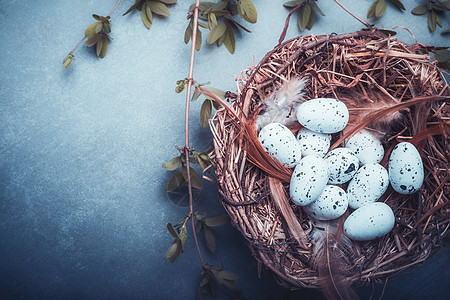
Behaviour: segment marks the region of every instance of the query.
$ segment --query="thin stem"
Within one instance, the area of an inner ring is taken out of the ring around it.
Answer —
[[[189,200],[190,214],[193,233],[194,238],[198,254],[201,261],[203,267],[206,267],[199,245],[195,229],[195,221],[193,207],[192,184],[191,186],[190,168],[189,153],[190,155],[189,140],[189,109],[190,105],[191,91],[193,80],[193,72],[195,53],[195,47],[197,35],[198,18],[199,4],[200,0],[196,0],[195,5],[193,19],[193,28],[191,50],[190,62],[188,80],[186,97],[185,120],[185,145],[184,150],[186,159],[187,177]]]
[[[83,37],[84,38],[80,40],[80,41],[75,47],[69,54],[69,55],[73,55],[74,52],[86,38],[86,37],[87,36]]]
[[[357,16],[348,9],[341,3],[339,2],[341,1],[335,0],[333,1],[335,2],[340,6],[348,13],[363,24],[367,27],[370,27],[370,24],[366,22]]]
[[[112,17],[111,16],[121,2],[123,0],[119,0],[111,11],[109,15],[108,16],[108,17]]]

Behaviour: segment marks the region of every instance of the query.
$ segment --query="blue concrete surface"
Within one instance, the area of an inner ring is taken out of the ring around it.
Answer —
[[[0,299],[195,299],[200,278],[200,263],[191,237],[185,252],[176,263],[172,264],[162,259],[172,240],[165,227],[168,222],[176,223],[184,218],[188,209],[174,204],[164,191],[164,186],[170,175],[160,165],[177,154],[175,147],[184,145],[184,93],[174,94],[175,81],[187,77],[190,47],[183,42],[187,10],[192,1],[181,1],[170,8],[170,18],[156,18],[150,31],[145,28],[137,11],[121,17],[134,0],[124,0],[112,18],[112,41],[105,59],[97,59],[91,49],[82,46],[75,53],[75,60],[69,70],[62,68],[62,60],[83,36],[85,28],[94,21],[91,14],[108,15],[116,0],[96,1],[40,0],[32,1],[0,0],[0,295]],[[276,45],[288,12],[279,1],[253,0],[259,12],[257,25],[247,25],[253,32],[238,35],[235,55],[231,55],[224,47],[204,46],[196,55],[195,79],[221,89],[235,91],[234,75],[258,61]],[[277,286],[270,275],[263,274],[262,279],[257,279],[257,267],[239,232],[230,225],[221,227],[215,255],[204,249],[207,261],[217,266],[223,261],[227,269],[240,275],[237,285],[249,299],[287,299],[289,292]],[[384,299],[448,299],[449,255],[446,250],[411,273],[397,276],[387,281]],[[408,11],[401,13],[391,6],[377,23],[379,27],[407,26],[421,43],[449,46],[449,38],[427,31],[425,17],[414,17],[408,12],[421,1],[404,1]],[[318,34],[353,32],[363,27],[332,1],[318,1],[326,17],[319,18],[311,33]],[[212,146],[211,134],[197,123],[201,101],[192,104],[191,145],[201,150]],[[213,184],[205,182],[205,191],[197,196],[196,210],[212,214],[224,212],[217,200],[217,192]],[[343,1],[357,15],[364,16],[372,1]],[[313,291],[302,291],[290,296],[308,299],[317,298],[321,295]],[[294,18],[287,33],[287,39],[300,35]],[[415,40],[406,32],[399,29],[399,38],[411,44]],[[372,285],[358,290],[365,300],[372,294]],[[373,286],[373,299],[380,298],[384,284]],[[229,299],[222,289],[216,299]],[[445,29],[450,27],[448,18],[443,21]]]

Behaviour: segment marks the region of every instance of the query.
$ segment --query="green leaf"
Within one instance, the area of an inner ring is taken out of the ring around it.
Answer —
[[[170,258],[171,263],[175,262],[183,251],[182,250],[181,240],[179,239],[175,239],[173,243],[177,245],[176,248],[175,252]]]
[[[223,100],[225,100],[225,92],[219,89],[211,87],[207,88],[204,88],[207,90],[213,93]],[[206,97],[208,99],[213,100],[212,98]]]
[[[180,229],[180,234],[179,234],[181,242],[182,250],[184,252],[187,239],[188,236],[186,226],[186,221]]]
[[[398,33],[397,32],[389,30],[379,29],[378,31],[386,35],[387,36],[394,36]]]
[[[206,168],[211,164],[209,159],[208,156],[204,155],[205,154],[199,154],[201,155],[197,155],[197,158],[199,163],[204,170]]]
[[[205,224],[201,221],[197,221],[195,227],[195,231],[197,234],[201,232],[203,230],[204,226],[203,224]]]
[[[210,100],[208,99],[206,99],[203,103],[201,107],[200,114],[200,123],[203,128],[207,127],[208,125],[208,120],[210,119],[212,111],[212,104]]]
[[[87,47],[91,47],[96,44],[101,40],[103,35],[99,33],[96,34],[92,37],[87,40],[86,45]]]
[[[111,27],[110,23],[104,23],[104,24],[103,28],[105,32],[109,34],[110,32],[111,34]]]
[[[197,26],[197,32],[195,48],[197,52],[198,51],[201,49],[202,41],[202,34],[198,27]]]
[[[147,1],[148,5],[152,11],[153,12],[156,14],[166,16],[170,16],[170,12],[166,5],[164,3],[156,1]]]
[[[442,28],[442,24],[441,20],[438,15],[433,12],[435,15],[437,25]]]
[[[85,35],[87,38],[91,38],[96,34],[102,31],[103,27],[103,23],[101,22],[95,22],[87,27],[85,31]]]
[[[428,12],[428,10],[427,6],[423,5],[420,5],[416,7],[411,11],[412,14],[417,15],[422,15]]]
[[[182,173],[180,172],[176,172],[176,173],[172,175],[172,176],[169,180],[166,186],[166,192],[172,192],[186,181]]]
[[[203,185],[202,181],[200,177],[195,170],[191,167],[190,168],[190,173],[191,183],[192,187],[202,190],[203,189]],[[182,169],[182,174],[185,181],[187,182],[187,177],[188,179],[187,173],[187,169],[184,165]]]
[[[242,18],[249,22],[250,23],[256,23],[257,21],[257,12],[256,8],[252,2],[251,0],[240,0],[238,3],[238,9],[240,4],[241,8],[241,9],[243,13],[242,15],[241,13]]]
[[[382,16],[385,12],[386,8],[386,5],[385,0],[378,0],[378,2],[375,9],[375,17],[378,18]]]
[[[206,244],[208,249],[212,252],[214,253],[216,249],[216,242],[214,232],[211,228],[207,227],[205,227],[204,235]]]
[[[436,22],[437,24],[436,18],[436,14],[434,12],[430,12],[428,15],[428,19],[427,19],[429,30],[430,28],[430,31],[434,32],[436,29]]]
[[[149,2],[145,2],[143,5],[141,13],[142,13],[142,19],[145,25],[148,29],[150,29],[152,25],[153,15],[151,10],[148,5]]]
[[[179,156],[174,158],[166,162],[161,166],[168,171],[173,171],[177,169],[181,166],[181,160]]]
[[[311,3],[314,8],[320,15],[325,16],[325,15],[320,9],[316,3],[317,2],[313,0],[312,2],[311,0]]]
[[[284,7],[292,8],[304,3],[305,0],[297,0],[295,1],[289,1],[283,4]]]
[[[102,36],[97,44],[96,53],[98,57],[103,58],[106,56],[108,48],[108,39],[105,35],[101,34]]]
[[[207,42],[208,44],[212,44],[218,40],[224,34],[226,30],[226,24],[223,22],[220,23],[212,29],[207,38]]]
[[[435,59],[439,62],[444,62],[448,60],[450,60],[450,51],[443,49],[439,50],[432,51],[434,52],[434,59]]]
[[[310,6],[308,2],[306,5],[305,5],[301,8],[298,20],[298,24],[300,31],[303,31],[306,27],[310,19],[311,11],[311,4]]]
[[[178,243],[174,242],[173,242],[167,251],[165,255],[165,258],[168,259],[173,259],[171,258],[175,256],[174,255],[178,252]]]
[[[165,4],[168,4],[169,5],[177,3],[177,0],[157,0]]]
[[[227,280],[231,280],[232,281],[240,279],[238,278],[240,277],[236,274],[230,271],[224,270],[222,270],[221,273],[222,277]]]
[[[167,228],[170,234],[176,239],[180,238],[179,237],[179,236],[173,227],[174,226],[170,223],[168,223],[167,226]]]
[[[227,24],[227,28],[225,34],[223,38],[223,42],[228,51],[232,54],[234,53],[235,49],[235,38],[233,30],[231,27],[231,25]],[[213,105],[215,102],[214,100]]]
[[[192,36],[193,31],[192,30],[193,25],[192,24],[192,20],[188,25],[185,31],[184,40],[185,44],[188,44]]]
[[[192,97],[191,102],[195,102],[200,96],[201,94],[196,90],[195,90]]]
[[[230,218],[228,214],[219,214],[206,219],[205,222],[206,225],[211,227],[215,227],[220,226],[226,224],[230,222]]]
[[[212,100],[213,106],[216,110],[220,110],[218,109],[222,108],[222,105],[218,102],[214,100]]]
[[[403,4],[402,4],[400,0],[391,0],[392,3],[400,10],[405,10],[405,8]]]
[[[63,61],[63,66],[66,68],[64,69],[68,69],[68,68],[71,64],[74,56],[71,54],[68,55],[68,57],[67,55]]]
[[[144,0],[136,0],[136,2],[122,15],[124,16],[132,11],[136,8],[137,8],[139,4],[142,4],[140,3]]]
[[[311,29],[313,26],[314,25],[316,16],[315,17],[315,13],[312,9],[310,16],[310,18],[306,27],[308,30],[312,30]]]
[[[212,23],[213,24],[215,25],[213,26],[217,26],[218,24],[216,16],[214,13],[210,13],[210,19]]]
[[[373,2],[371,6],[370,6],[367,14],[367,18],[373,18],[371,17],[375,16],[375,11],[378,1],[374,1],[376,2]]]

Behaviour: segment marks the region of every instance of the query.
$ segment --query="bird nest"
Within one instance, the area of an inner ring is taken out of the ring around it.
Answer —
[[[294,77],[307,78],[306,99],[329,97],[343,101],[350,110],[350,122],[345,132],[332,135],[332,149],[342,144],[345,139],[363,128],[379,132],[386,154],[381,164],[387,168],[389,154],[398,142],[408,141],[416,146],[423,161],[425,177],[422,189],[411,195],[401,195],[390,187],[378,201],[386,203],[394,210],[395,224],[393,230],[383,237],[366,242],[352,241],[352,248],[347,251],[337,269],[326,268],[328,272],[341,274],[350,285],[361,285],[380,280],[425,261],[449,234],[450,215],[449,198],[449,122],[450,108],[448,104],[450,92],[442,72],[429,57],[429,47],[419,44],[409,45],[376,31],[362,31],[343,35],[300,36],[278,45],[263,58],[257,65],[243,72],[238,80],[238,94],[210,120],[215,149],[212,159],[215,169],[220,198],[234,225],[240,230],[256,260],[270,270],[281,285],[290,288],[321,288],[320,269],[312,263],[314,241],[309,236],[315,224],[306,213],[289,199],[289,180],[292,170],[284,167],[265,153],[258,141],[254,121],[266,99],[287,80]],[[400,118],[387,124],[379,124],[379,120],[392,113],[400,114]],[[341,222],[349,215],[349,211],[341,217]],[[289,128],[294,132],[300,128]]]

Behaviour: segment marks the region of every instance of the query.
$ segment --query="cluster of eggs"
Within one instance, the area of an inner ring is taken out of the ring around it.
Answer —
[[[340,132],[347,126],[349,115],[346,105],[337,99],[327,98],[319,98],[304,102],[297,107],[297,119],[303,127],[295,136],[285,125],[278,123],[271,123],[262,128],[258,136],[262,145],[268,153],[289,168],[295,168],[291,178],[289,190],[292,201],[302,207],[313,218],[319,220],[330,220],[338,218],[344,214],[349,206],[353,211],[344,222],[344,232],[349,238],[362,241],[375,239],[386,234],[393,228],[395,221],[392,209],[384,203],[377,201],[386,191],[390,182],[393,189],[402,194],[411,194],[419,190],[423,182],[424,174],[422,160],[417,150],[412,144],[405,142],[400,143],[393,149],[389,161],[389,173],[380,163],[384,156],[384,148],[380,141],[369,131],[363,130],[355,134],[345,143],[345,147],[337,148],[330,151],[331,134]]]

